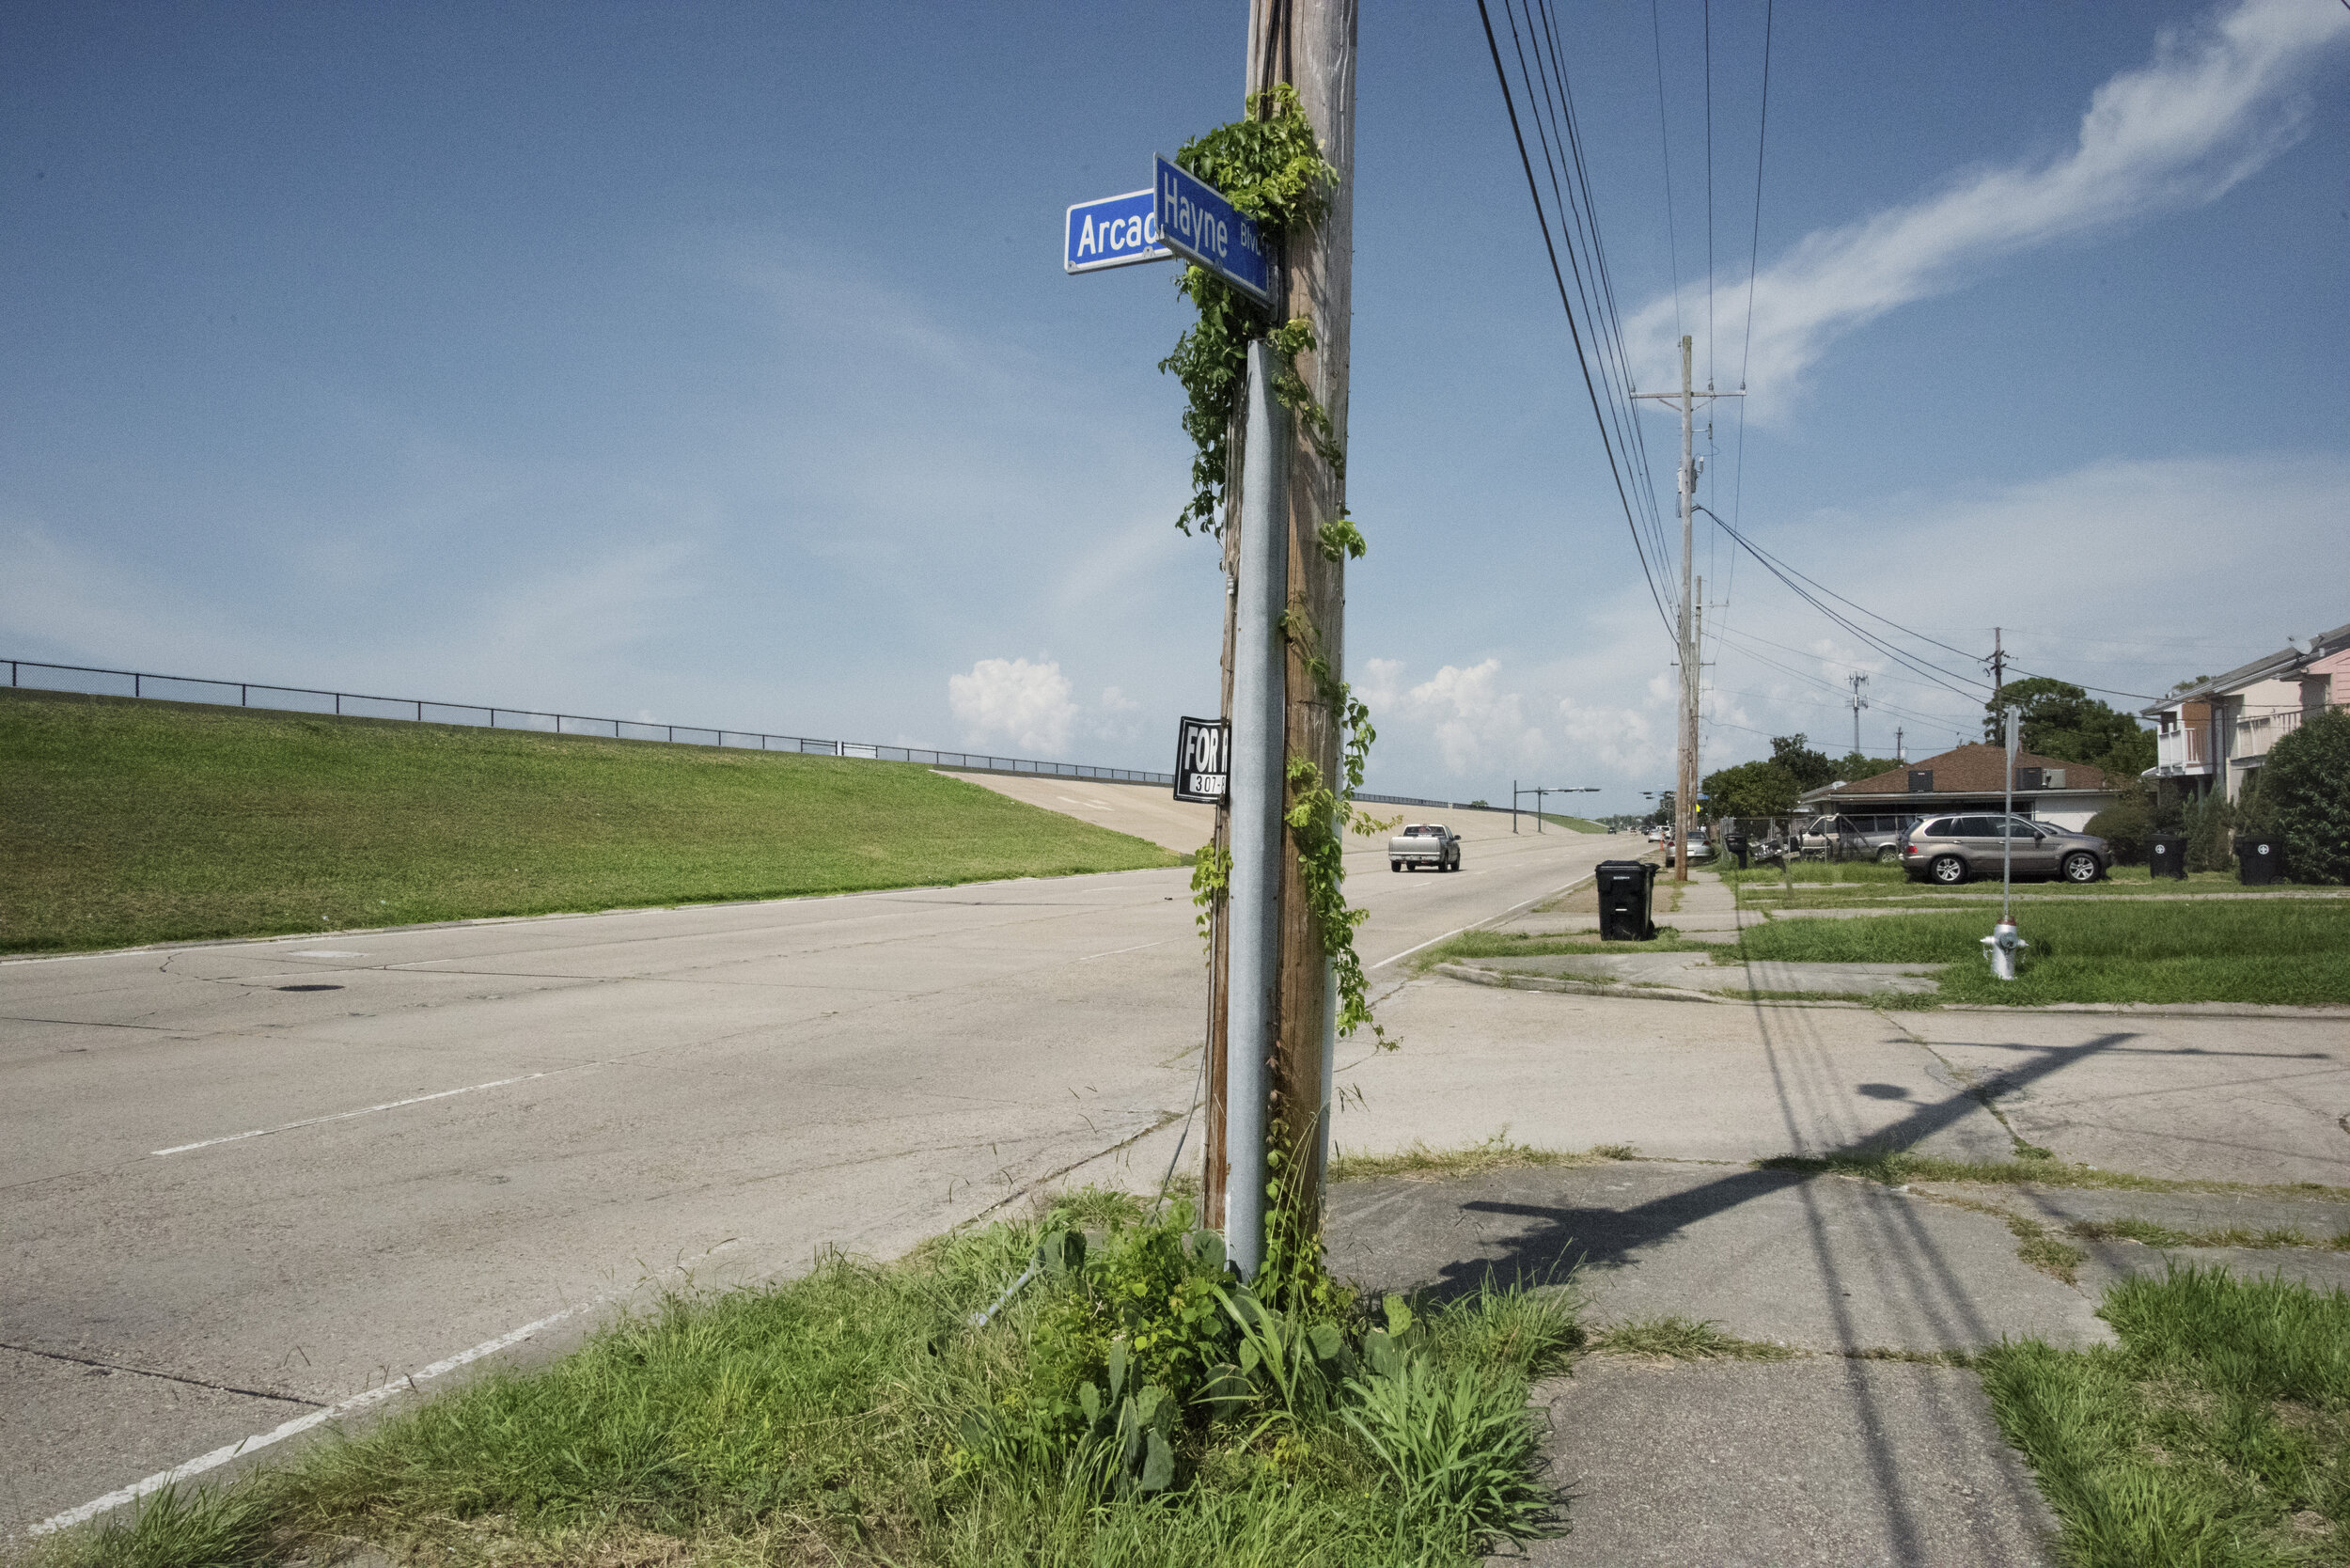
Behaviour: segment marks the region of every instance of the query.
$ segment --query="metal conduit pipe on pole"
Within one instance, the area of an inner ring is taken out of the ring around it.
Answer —
[[[1271,392],[1276,362],[1269,345],[1260,339],[1249,344],[1246,420],[1238,554],[1230,804],[1231,860],[1228,899],[1230,979],[1225,1084],[1227,1175],[1224,1229],[1228,1257],[1251,1278],[1263,1262],[1266,1191],[1267,1060],[1274,1044],[1278,931],[1286,648],[1279,621],[1287,592],[1287,420]]]

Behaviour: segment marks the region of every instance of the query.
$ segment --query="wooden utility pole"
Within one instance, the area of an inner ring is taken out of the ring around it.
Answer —
[[[1675,799],[1673,863],[1676,882],[1686,882],[1699,782],[1700,651],[1694,635],[1697,614],[1693,578],[1693,520],[1698,467],[1694,452],[1694,412],[1697,400],[1746,396],[1745,391],[1696,393],[1693,385],[1692,338],[1684,335],[1680,341],[1682,389],[1677,393],[1633,393],[1634,399],[1653,399],[1677,405],[1682,422],[1682,460],[1679,471],[1679,506],[1682,527],[1682,576],[1676,640],[1681,674]]]
[[[1315,347],[1296,356],[1296,371],[1328,416],[1332,447],[1342,454],[1346,442],[1351,284],[1352,183],[1356,0],[1251,0],[1245,92],[1253,95],[1291,84],[1337,178],[1322,222],[1287,232],[1275,259],[1277,323],[1305,317],[1312,322]],[[1230,1110],[1224,1093],[1233,1051],[1266,1052],[1270,1139],[1284,1158],[1283,1196],[1308,1233],[1316,1228],[1326,1144],[1336,1001],[1330,964],[1310,913],[1295,841],[1285,833],[1280,853],[1275,1023],[1263,1041],[1235,1040],[1230,1033],[1230,919],[1218,919],[1212,934],[1203,1223],[1224,1226],[1231,1204]],[[1286,756],[1312,762],[1327,789],[1341,786],[1342,720],[1308,666],[1317,652],[1335,681],[1343,669],[1343,567],[1323,558],[1318,533],[1344,510],[1343,462],[1333,463],[1303,419],[1290,420],[1285,469],[1287,600],[1292,633],[1284,675],[1283,734]],[[1230,447],[1224,539],[1227,596],[1223,663],[1223,717],[1232,722],[1246,421],[1236,413]],[[1228,851],[1232,843],[1229,808],[1218,810],[1215,845]]]
[[[1694,494],[1697,474],[1693,452],[1692,338],[1684,335],[1681,340],[1683,454],[1680,471],[1679,496],[1682,529],[1682,576],[1679,630],[1681,648],[1681,729],[1677,759],[1674,861],[1675,882],[1687,882],[1695,815],[1699,737],[1698,720],[1699,690],[1698,656],[1693,635],[1694,605],[1692,581]]]

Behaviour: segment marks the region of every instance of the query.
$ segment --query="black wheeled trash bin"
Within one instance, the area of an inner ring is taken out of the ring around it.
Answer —
[[[2152,877],[2184,880],[2187,874],[2185,865],[2186,839],[2183,834],[2156,832],[2151,836],[2149,849],[2149,869]]]
[[[1732,831],[1724,835],[1723,843],[1725,850],[1735,858],[1738,869],[1742,870],[1747,869],[1749,843],[1747,834],[1742,831]]]
[[[1652,886],[1659,867],[1646,861],[1612,860],[1600,863],[1595,873],[1600,915],[1600,933],[1602,941],[1644,941],[1653,939],[1656,931],[1651,915]]]
[[[2275,838],[2256,835],[2237,835],[2232,845],[2238,861],[2240,884],[2249,886],[2265,886],[2283,880],[2282,845]]]

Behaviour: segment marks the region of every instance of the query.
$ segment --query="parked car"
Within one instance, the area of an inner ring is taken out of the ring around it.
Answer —
[[[1391,871],[1402,871],[1408,868],[1428,865],[1444,871],[1459,870],[1462,857],[1461,839],[1444,824],[1413,824],[1405,826],[1389,843]]]
[[[1806,859],[1876,859],[1889,862],[1901,859],[1910,820],[1900,816],[1856,816],[1845,813],[1826,813],[1802,823],[1797,839],[1797,853]]]
[[[2109,871],[2115,858],[2107,839],[2019,817],[1982,812],[1922,819],[1906,837],[1902,847],[1902,864],[1912,878],[1952,886],[1978,876],[1998,876],[2004,850],[2012,848],[2012,872],[2017,876],[2051,876],[2080,885],[2098,881]]]

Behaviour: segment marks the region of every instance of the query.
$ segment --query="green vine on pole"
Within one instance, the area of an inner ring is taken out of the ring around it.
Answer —
[[[1340,481],[1346,460],[1329,415],[1295,368],[1296,355],[1318,348],[1312,321],[1303,317],[1281,322],[1198,266],[1185,266],[1176,285],[1198,313],[1159,369],[1175,374],[1187,395],[1183,425],[1194,447],[1190,497],[1177,516],[1178,528],[1220,536],[1230,471],[1230,435],[1246,392],[1249,341],[1263,337],[1280,363],[1271,389]],[[1390,827],[1356,814],[1353,805],[1375,735],[1368,710],[1331,671],[1314,632],[1294,605],[1280,621],[1318,694],[1344,728],[1343,780],[1335,789],[1310,759],[1289,759],[1284,821],[1296,847],[1311,917],[1334,968],[1340,998],[1338,1033],[1349,1036],[1367,1022],[1384,1049],[1396,1046],[1371,1015],[1365,973],[1352,938],[1368,912],[1348,907],[1343,889],[1343,833]],[[1219,191],[1240,212],[1255,219],[1268,242],[1322,218],[1339,174],[1323,153],[1292,85],[1281,84],[1246,99],[1245,118],[1211,130],[1179,149],[1175,162]],[[1203,937],[1229,890],[1230,856],[1208,846],[1196,858],[1192,886]],[[1330,563],[1364,557],[1368,542],[1344,506],[1316,530],[1315,548]]]
[[[1347,1037],[1368,1022],[1380,1049],[1393,1050],[1399,1045],[1372,1017],[1367,996],[1367,977],[1354,945],[1354,931],[1368,916],[1368,910],[1349,907],[1343,890],[1343,839],[1345,831],[1374,832],[1393,827],[1394,822],[1375,822],[1357,811],[1353,803],[1362,785],[1370,750],[1377,739],[1369,710],[1334,673],[1322,651],[1319,636],[1294,604],[1280,619],[1284,635],[1300,655],[1308,680],[1343,728],[1342,779],[1334,791],[1312,760],[1292,757],[1286,764],[1290,794],[1283,819],[1299,852],[1300,872],[1310,914],[1334,969],[1340,998],[1337,1034]]]
[[[1230,457],[1230,433],[1246,388],[1247,343],[1264,337],[1290,368],[1275,382],[1276,396],[1294,412],[1333,467],[1342,464],[1328,416],[1294,369],[1294,356],[1314,346],[1312,325],[1303,319],[1275,325],[1264,310],[1195,264],[1183,267],[1177,288],[1196,307],[1197,317],[1159,368],[1176,375],[1187,397],[1183,425],[1195,446],[1191,496],[1177,517],[1179,529],[1219,535]],[[1292,86],[1282,84],[1248,98],[1245,118],[1214,129],[1180,148],[1175,163],[1217,189],[1238,211],[1257,220],[1267,241],[1322,217],[1338,172],[1324,157]]]

